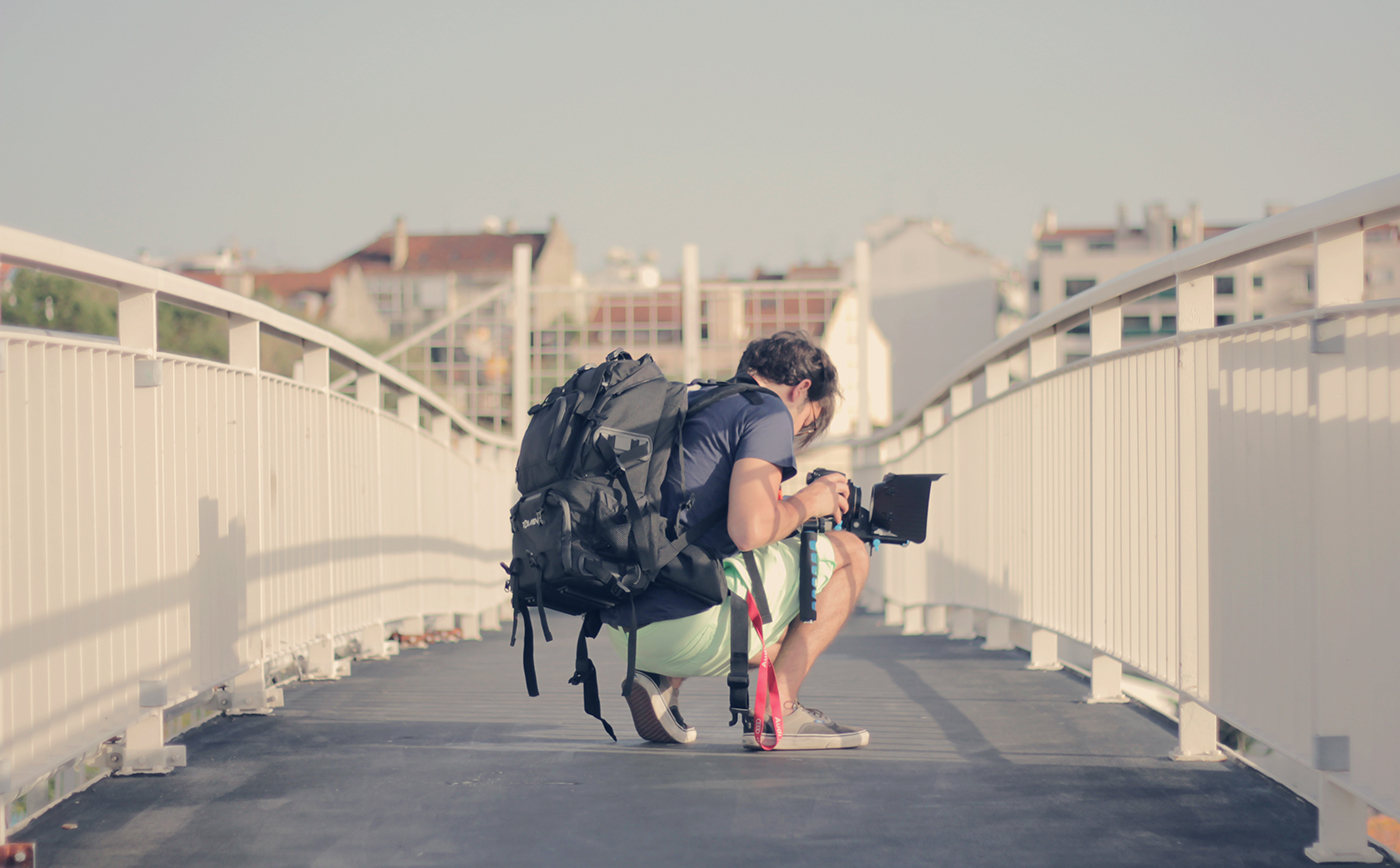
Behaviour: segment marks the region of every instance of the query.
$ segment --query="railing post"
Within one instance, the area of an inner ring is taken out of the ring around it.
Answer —
[[[329,348],[307,342],[303,342],[303,382],[307,385],[317,389],[328,390],[330,386],[330,353]]]
[[[413,394],[403,394],[398,397],[397,414],[399,419],[415,429],[420,427],[420,397]]]
[[[1215,328],[1215,295],[1213,273],[1209,272],[1195,271],[1177,275],[1177,302],[1178,312],[1177,328],[1179,333]]]
[[[1053,328],[1032,337],[1030,341],[1029,351],[1030,359],[1030,377],[1035,378],[1051,372],[1058,367],[1060,359],[1058,349],[1058,334]]]
[[[990,400],[1006,392],[1009,388],[1010,358],[1006,357],[988,363],[985,369],[986,381],[986,397]]]
[[[514,438],[519,441],[523,436],[531,400],[530,393],[531,371],[531,269],[532,247],[527,244],[516,244],[513,253],[513,329],[511,425]]]
[[[683,358],[683,378],[687,383],[701,377],[701,305],[699,275],[698,248],[696,244],[684,244],[682,251],[682,307],[681,311]]]
[[[863,240],[856,242],[854,254],[854,272],[857,307],[857,353],[858,357],[856,423],[856,437],[861,438],[869,437],[872,429],[870,414],[872,405],[870,392],[871,382],[869,351],[869,335],[871,319],[871,249],[868,241]]]
[[[371,372],[365,372],[358,375],[355,382],[356,388],[356,399],[359,403],[369,406],[378,412],[382,407],[381,385],[380,374]]]
[[[229,314],[229,362],[231,366],[257,372],[260,368],[260,347],[261,325],[258,321],[236,314]]]
[[[1112,579],[1109,575],[1107,540],[1110,526],[1116,519],[1109,507],[1111,496],[1109,482],[1110,458],[1106,445],[1109,439],[1111,412],[1107,375],[1104,365],[1096,363],[1091,366],[1091,609],[1091,646],[1099,650],[1110,645],[1108,590]],[[1091,309],[1091,355],[1097,357],[1120,350],[1122,342],[1122,307],[1117,298]],[[1121,691],[1121,662],[1108,655],[1095,650],[1091,666],[1091,691],[1088,701],[1092,703],[1120,703],[1128,701]]]
[[[433,438],[439,442],[449,446],[451,445],[451,421],[450,417],[444,414],[437,414],[432,416],[431,421],[431,431]]]
[[[1044,429],[1045,399],[1042,386],[1036,386],[1031,393],[1032,419],[1030,432],[1032,492],[1031,547],[1032,594],[1031,609],[1033,617],[1044,618],[1046,613],[1038,611],[1042,582],[1038,581],[1046,556],[1046,545],[1053,535],[1047,528],[1048,520],[1043,505],[1046,501],[1050,458]],[[1029,375],[1033,380],[1053,372],[1061,362],[1058,334],[1053,328],[1031,337],[1029,344]],[[1031,633],[1031,659],[1026,668],[1037,671],[1057,671],[1063,668],[1058,656],[1058,634],[1049,630],[1034,628]]]
[[[926,635],[946,635],[950,632],[948,614],[948,605],[928,605],[924,607],[925,611],[924,619]]]
[[[1314,231],[1314,278],[1316,306],[1320,308],[1359,303],[1364,300],[1365,277],[1364,256],[1364,235],[1360,220],[1354,220]]]
[[[1338,578],[1357,565],[1355,557],[1348,549],[1346,523],[1353,493],[1348,485],[1348,447],[1348,356],[1355,354],[1355,341],[1365,336],[1354,331],[1351,320],[1315,321],[1311,361],[1315,383],[1314,460],[1313,477],[1315,633],[1313,740],[1312,766],[1318,773],[1318,840],[1304,852],[1315,862],[1380,862],[1382,857],[1368,845],[1367,827],[1368,807],[1364,800],[1339,785],[1332,774],[1351,771],[1351,721],[1347,712],[1351,692],[1361,688],[1348,676],[1355,665],[1342,638],[1354,626],[1346,615],[1348,601],[1337,597]],[[1314,232],[1314,273],[1317,308],[1361,302],[1364,294],[1364,237],[1358,220]]]
[[[128,597],[148,593],[154,597],[143,613],[119,611],[118,616],[130,616],[135,629],[127,629],[126,672],[140,673],[147,679],[165,679],[166,666],[164,642],[166,613],[178,602],[167,597],[161,586],[163,539],[160,402],[160,363],[157,357],[158,298],[153,290],[124,286],[118,290],[118,336],[120,344],[138,354],[130,368],[123,367],[132,410],[121,439],[130,445],[125,473],[130,473],[130,496],[122,506],[133,517],[127,539],[127,566],[131,580]],[[152,704],[148,691],[138,690],[139,696],[131,696],[131,711],[139,711],[139,717],[126,731],[123,742],[141,753],[109,759],[115,770],[130,770],[132,761],[155,771],[168,771],[170,764],[164,762],[162,709]]]

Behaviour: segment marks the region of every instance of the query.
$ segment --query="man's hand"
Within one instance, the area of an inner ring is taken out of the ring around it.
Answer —
[[[806,518],[818,517],[831,515],[839,526],[849,507],[849,484],[846,476],[835,471],[821,476],[793,496],[802,502],[806,508]]]
[[[779,490],[781,479],[779,468],[769,462],[755,458],[743,458],[736,462],[731,478],[727,528],[731,538],[741,551],[749,551],[791,535],[809,518],[833,515],[839,524],[848,509],[849,486],[845,475],[833,473],[821,477],[789,498],[780,499]]]

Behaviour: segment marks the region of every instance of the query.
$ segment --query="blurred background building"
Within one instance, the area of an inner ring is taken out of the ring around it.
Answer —
[[[1068,298],[1173,251],[1232,231],[1238,224],[1208,225],[1199,207],[1193,205],[1183,214],[1173,214],[1160,202],[1145,206],[1141,224],[1130,224],[1126,207],[1120,204],[1115,226],[1060,226],[1055,212],[1048,209],[1033,229],[1033,245],[1028,254],[1031,305],[1035,311],[1048,310]],[[1312,250],[1306,245],[1215,276],[1217,325],[1224,325],[1290,314],[1315,307]],[[1400,238],[1395,225],[1386,225],[1365,232],[1366,300],[1400,296]],[[1177,333],[1176,292],[1173,288],[1123,307],[1123,341],[1127,345]],[[1074,328],[1059,345],[1065,362],[1087,357],[1090,351],[1088,324]],[[1287,210],[1286,206],[1268,205],[1264,217]]]

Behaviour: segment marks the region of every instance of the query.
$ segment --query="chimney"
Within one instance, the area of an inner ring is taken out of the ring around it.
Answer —
[[[391,266],[394,271],[402,270],[408,258],[408,237],[404,220],[400,215],[395,221],[393,250]]]

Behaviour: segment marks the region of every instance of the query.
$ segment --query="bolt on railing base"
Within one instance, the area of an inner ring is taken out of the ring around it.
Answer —
[[[35,863],[36,844],[32,842],[12,842],[0,845],[0,867],[5,868],[31,868]]]

